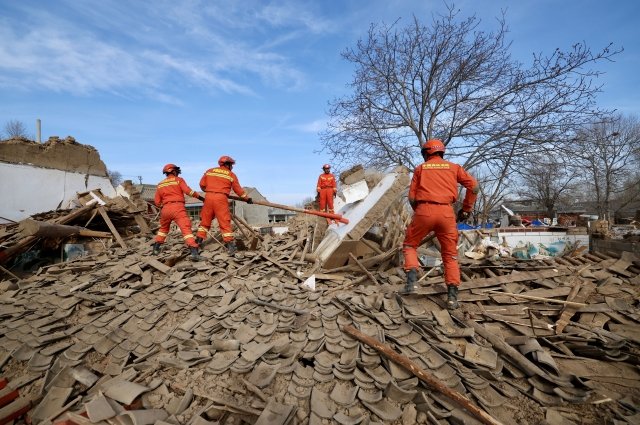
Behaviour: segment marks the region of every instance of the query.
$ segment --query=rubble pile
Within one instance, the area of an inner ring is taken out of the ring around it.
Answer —
[[[397,266],[397,234],[386,235],[388,252],[372,239],[364,242],[372,252],[350,256],[348,264],[324,269],[312,254],[319,221],[298,219],[286,235],[266,236],[231,257],[213,237],[202,252],[205,261],[191,262],[177,232],[173,232],[160,257],[152,257],[148,239],[142,234],[129,236],[124,247],[115,244],[103,252],[44,267],[30,277],[19,279],[6,275],[0,283],[0,374],[20,396],[2,410],[13,413],[26,408],[33,424],[54,422],[142,424],[414,424],[480,423],[468,411],[383,354],[345,332],[349,325],[383,343],[449,389],[458,392],[501,424],[639,423],[639,316],[637,307],[640,259],[627,253],[618,257],[602,254],[539,260],[495,259],[463,260],[459,311],[446,311],[443,278],[433,273],[423,275],[416,295],[400,297],[397,293],[406,276]],[[305,284],[313,277],[315,291]],[[245,228],[246,237],[258,238]]]

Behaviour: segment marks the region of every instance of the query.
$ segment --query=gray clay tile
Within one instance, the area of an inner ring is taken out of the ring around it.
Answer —
[[[338,404],[344,406],[351,406],[355,401],[356,397],[359,387],[355,386],[349,382],[336,382],[330,394],[330,398]]]
[[[383,399],[383,393],[380,389],[366,390],[362,388],[359,388],[357,395],[358,399],[371,403],[375,403]]]
[[[322,391],[317,387],[313,387],[311,394],[310,403],[310,408],[312,412],[321,418],[328,419],[332,418],[336,411],[336,407],[334,402],[330,399],[329,394]]]
[[[391,400],[401,403],[407,403],[413,399],[417,392],[416,390],[406,390],[401,388],[392,381],[387,384],[387,386],[383,394]]]
[[[310,396],[313,386],[302,386],[298,385],[292,380],[287,387],[287,392],[293,396],[299,399],[303,400],[307,400]]]
[[[356,413],[351,415],[348,415],[342,412],[339,412],[334,415],[333,419],[341,425],[356,425],[362,423],[368,416],[363,412]]]
[[[375,403],[371,403],[363,401],[362,402],[369,410],[381,419],[386,422],[391,422],[397,420],[402,415],[402,411],[394,404],[383,398],[383,399]]]
[[[320,373],[320,372],[316,370],[313,375],[314,380],[321,383],[327,383],[333,381],[334,377],[334,376],[331,370],[327,373]]]
[[[364,369],[367,374],[376,382],[385,386],[391,381],[392,377],[389,373],[383,366],[380,365],[376,367],[365,367]]]
[[[257,387],[260,388],[264,388],[270,385],[274,378],[278,370],[278,366],[270,365],[264,362],[261,362],[254,368],[247,378],[247,380]]]
[[[227,370],[238,358],[240,354],[240,351],[227,351],[225,352],[216,352],[212,358],[211,362],[208,364],[207,368],[211,371],[218,374],[223,372]]]

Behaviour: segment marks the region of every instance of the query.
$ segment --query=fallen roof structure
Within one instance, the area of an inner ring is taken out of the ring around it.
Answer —
[[[367,226],[386,225],[386,231],[376,235],[363,224],[359,242],[371,249],[365,255],[348,255],[348,263],[330,268],[317,261],[320,253],[311,247],[325,220],[298,216],[283,236],[260,235],[238,221],[239,245],[249,247],[230,258],[217,237],[209,239],[201,262],[190,262],[178,232],[172,232],[161,256],[152,257],[148,237],[141,233],[123,236],[125,247],[115,241],[102,252],[43,267],[32,275],[17,277],[6,271],[0,284],[0,378],[6,378],[10,404],[0,408],[0,421],[26,413],[32,422],[171,424],[393,424],[502,423],[506,424],[639,423],[640,397],[638,287],[640,280],[640,258],[632,254],[613,255],[574,252],[574,256],[527,260],[513,258],[462,260],[461,309],[452,313],[445,309],[444,283],[439,273],[424,273],[416,295],[400,296],[396,293],[406,278],[395,262],[404,224],[400,197],[392,196],[373,216],[363,213]],[[313,291],[301,284],[312,276],[317,283]]]

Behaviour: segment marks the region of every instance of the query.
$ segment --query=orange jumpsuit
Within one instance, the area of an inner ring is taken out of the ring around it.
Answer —
[[[160,222],[160,227],[154,240],[159,243],[164,243],[170,229],[171,222],[175,221],[182,233],[186,244],[191,247],[199,247],[194,239],[191,226],[191,222],[185,208],[185,204],[184,193],[192,197],[195,193],[186,183],[181,177],[172,175],[158,183],[154,199],[156,206],[161,207]]]
[[[328,212],[334,213],[334,205],[333,203],[334,195],[337,191],[335,176],[331,173],[323,173],[318,177],[317,187],[317,191],[319,195],[319,210],[324,211],[328,206]]]
[[[234,241],[234,237],[231,225],[231,215],[228,203],[228,199],[231,189],[242,198],[248,198],[247,194],[240,185],[237,176],[228,168],[224,166],[221,166],[207,170],[200,180],[200,187],[206,194],[204,204],[201,213],[201,220],[200,225],[197,231],[197,236],[204,240],[214,218],[217,218],[224,242]]]
[[[463,203],[462,210],[470,212],[477,197],[478,186],[476,180],[460,166],[436,156],[432,156],[414,170],[409,192],[409,200],[414,205],[414,215],[412,221],[408,227],[403,245],[403,251],[405,260],[404,269],[408,270],[420,267],[417,254],[417,246],[430,231],[434,231],[440,244],[446,285],[460,286],[460,270],[457,259],[457,249],[458,233],[456,223],[456,217],[452,205],[456,201],[459,183],[467,189]]]

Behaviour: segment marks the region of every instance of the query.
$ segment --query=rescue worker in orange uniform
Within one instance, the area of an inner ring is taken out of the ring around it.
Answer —
[[[195,240],[192,232],[191,223],[185,207],[185,194],[201,200],[205,200],[200,194],[192,190],[186,183],[184,179],[178,176],[181,172],[180,168],[174,164],[168,164],[164,166],[162,171],[166,178],[159,183],[157,187],[154,200],[156,205],[161,208],[160,219],[160,227],[157,233],[153,247],[153,252],[156,256],[161,250],[161,246],[165,241],[170,229],[171,222],[175,221],[182,233],[185,242],[190,249],[192,260],[197,261],[201,260],[198,250],[198,245]]]
[[[330,164],[324,164],[322,168],[324,172],[319,176],[317,184],[317,193],[316,200],[319,201],[319,207],[320,211],[327,211],[330,213],[334,213],[334,206],[333,201],[337,193],[337,189],[335,177],[330,171]]]
[[[201,245],[206,238],[207,233],[211,226],[213,219],[216,218],[226,247],[230,255],[234,255],[237,249],[234,240],[234,236],[231,225],[231,214],[229,208],[228,197],[230,194],[231,189],[248,203],[253,204],[252,200],[241,186],[236,175],[232,171],[235,160],[228,156],[221,156],[218,161],[219,167],[209,169],[205,172],[200,181],[200,187],[206,194],[204,201],[204,205],[201,212],[201,221],[196,236],[196,244]]]
[[[417,254],[418,245],[429,232],[434,231],[441,246],[441,254],[444,267],[444,276],[448,291],[447,307],[452,310],[458,307],[457,296],[460,283],[460,270],[457,258],[457,250],[458,234],[453,206],[456,201],[459,183],[465,187],[466,191],[462,206],[457,215],[457,221],[463,221],[468,218],[480,190],[477,181],[459,165],[442,159],[446,148],[441,140],[434,139],[426,142],[420,150],[425,162],[417,166],[412,177],[408,198],[414,212],[413,220],[408,227],[403,245],[403,252],[405,260],[404,269],[408,275],[406,285],[402,293],[413,293],[417,277],[417,271],[420,266]]]

